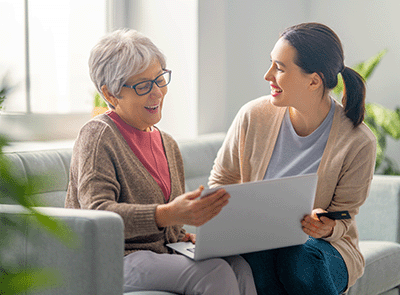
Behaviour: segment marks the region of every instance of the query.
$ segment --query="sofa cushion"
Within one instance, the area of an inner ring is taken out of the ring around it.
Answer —
[[[380,294],[390,290],[396,286],[400,285],[400,244],[392,242],[374,241],[360,241],[360,248],[365,258],[366,264],[364,275],[357,280],[356,284],[351,287],[348,292],[347,295],[368,294]]]

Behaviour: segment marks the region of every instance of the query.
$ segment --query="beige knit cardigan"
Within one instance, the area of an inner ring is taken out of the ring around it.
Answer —
[[[376,138],[364,123],[354,129],[352,122],[346,117],[342,106],[335,101],[335,111],[332,126],[325,150],[318,171],[318,181],[314,208],[321,208],[331,211],[348,210],[353,218],[349,220],[338,221],[331,237],[324,239],[331,243],[342,255],[347,266],[349,274],[349,288],[363,274],[365,263],[358,244],[358,235],[355,216],[359,211],[359,207],[364,203],[369,191],[370,183],[373,176],[376,151]],[[248,103],[241,108],[231,126],[222,147],[219,151],[209,180],[209,186],[213,187],[228,184],[262,180],[264,176],[271,158],[286,109],[286,107],[276,107],[270,102],[271,96],[264,96]]]
[[[138,250],[149,250],[159,253],[171,253],[165,245],[182,239],[185,232],[180,225],[163,228],[158,228],[155,219],[156,205],[165,203],[165,198],[161,188],[135,155],[112,120],[105,114],[96,117],[82,127],[74,146],[70,170],[70,181],[68,187],[65,208],[76,208],[102,210],[106,210],[118,213],[123,218],[125,241],[125,255]],[[176,197],[184,193],[184,173],[182,157],[176,142],[168,134],[161,132],[162,139],[171,177],[171,189],[170,202]]]

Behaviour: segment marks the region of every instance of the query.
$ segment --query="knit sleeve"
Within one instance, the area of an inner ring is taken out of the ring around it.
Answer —
[[[208,186],[211,187],[215,187],[224,185],[228,184],[232,184],[241,182],[240,163],[239,139],[242,122],[242,116],[240,111],[236,116],[233,122],[228,131],[224,141],[220,149],[217,154],[209,179]]]
[[[155,211],[158,204],[163,203],[163,196],[162,192],[152,177],[147,173],[128,147],[115,130],[104,124],[93,122],[82,129],[74,148],[71,166],[71,179],[67,199],[75,199],[80,208],[84,209],[105,210],[115,212],[123,218],[125,231],[125,239],[149,240],[153,239],[157,240],[159,235],[163,235],[163,229],[158,228],[155,219]]]
[[[348,210],[352,218],[352,219],[337,221],[333,233],[330,237],[325,239],[330,242],[333,242],[341,238],[346,235],[353,223],[355,215],[358,214],[360,206],[364,203],[367,198],[374,171],[376,151],[376,143],[374,140],[364,141],[364,145],[354,146],[354,154],[348,157],[344,162],[342,172],[338,182],[336,186],[334,195],[327,211],[337,211]]]

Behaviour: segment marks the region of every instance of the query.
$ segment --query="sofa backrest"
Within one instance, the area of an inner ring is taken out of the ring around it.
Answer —
[[[14,168],[15,176],[26,180],[31,176],[43,176],[44,184],[35,186],[32,197],[41,202],[42,206],[59,207],[64,207],[66,192],[69,180],[69,172],[72,153],[72,148],[67,148],[63,149],[55,149],[5,153],[6,157],[10,159]],[[178,142],[181,151],[185,169],[186,191],[195,190],[201,184],[207,187],[208,177],[211,170],[217,153],[225,137],[225,133],[216,133],[200,136],[193,140],[187,140]]]
[[[11,162],[14,168],[13,172],[15,176],[26,181],[31,180],[32,176],[40,177],[39,181],[34,181],[32,198],[34,198],[44,206],[57,207],[64,207],[66,192],[69,180],[69,172],[72,153],[72,149],[53,149],[49,150],[20,152],[13,152],[5,153],[5,155]],[[9,203],[12,203],[10,199]]]
[[[356,218],[361,240],[380,240],[400,242],[400,176],[391,176],[375,175],[371,187],[369,196]],[[64,207],[64,203],[69,179],[69,171],[72,149],[57,149],[40,151],[5,153],[15,166],[15,174],[26,179],[30,175],[37,175],[44,176],[47,181],[45,185],[35,187],[33,197],[44,202],[46,206],[57,207]],[[225,137],[224,133],[203,135],[193,140],[183,141],[178,142],[182,155],[185,169],[186,191],[195,190],[200,185],[207,187],[208,178],[218,151]]]
[[[178,143],[182,156],[184,164],[185,174],[186,191],[191,191],[197,189],[201,185],[207,188],[208,179],[214,163],[217,153],[221,146],[225,137],[225,133],[217,133],[213,134],[202,135],[195,139],[187,141],[182,141]]]
[[[400,243],[400,176],[374,175],[370,189],[369,195],[365,203],[360,208],[360,212],[356,217],[360,238],[362,240],[376,240],[397,242]]]

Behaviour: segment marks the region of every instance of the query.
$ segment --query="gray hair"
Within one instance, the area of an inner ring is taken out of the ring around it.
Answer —
[[[166,69],[166,62],[165,57],[161,51],[157,48],[151,40],[142,34],[132,29],[120,29],[106,35],[97,43],[91,51],[89,59],[89,68],[90,76],[98,91],[109,106],[109,107],[114,108],[104,97],[101,88],[105,84],[110,94],[118,99],[122,87],[130,77],[139,74],[147,69],[154,60],[158,60],[162,68]]]

